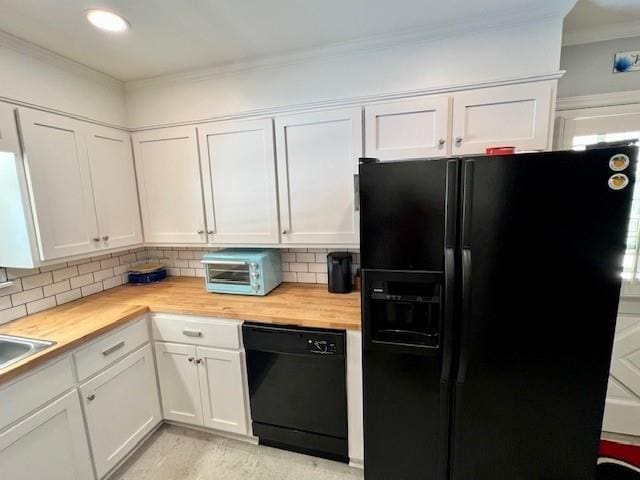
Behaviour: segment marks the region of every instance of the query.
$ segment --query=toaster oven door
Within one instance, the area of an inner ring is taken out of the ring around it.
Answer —
[[[240,285],[249,286],[251,282],[250,271],[250,266],[249,262],[237,261],[211,261],[205,263],[206,274],[208,283],[213,284]]]

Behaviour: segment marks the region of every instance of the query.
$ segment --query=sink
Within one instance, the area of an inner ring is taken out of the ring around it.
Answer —
[[[3,335],[0,335],[0,370],[7,367],[12,364],[19,361],[55,344],[55,342]]]

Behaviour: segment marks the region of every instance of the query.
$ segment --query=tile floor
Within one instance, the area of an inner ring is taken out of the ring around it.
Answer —
[[[360,480],[364,478],[362,471],[340,463],[267,447],[253,445],[205,433],[168,425],[163,425],[109,480]]]

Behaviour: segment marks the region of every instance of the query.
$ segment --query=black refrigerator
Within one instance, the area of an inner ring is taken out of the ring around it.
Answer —
[[[379,163],[371,159],[361,159],[360,178],[365,472],[365,480],[588,480],[594,477],[621,282],[622,264],[637,161],[636,146],[588,150]]]

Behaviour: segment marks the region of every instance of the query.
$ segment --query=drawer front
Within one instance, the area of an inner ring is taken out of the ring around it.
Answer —
[[[0,430],[20,418],[73,387],[74,382],[71,363],[69,357],[67,357],[0,389]]]
[[[188,317],[158,314],[154,315],[152,323],[154,339],[169,342],[184,343],[201,346],[207,346],[235,350],[241,348],[240,331],[241,322],[214,318]]]
[[[78,379],[81,381],[87,378],[149,341],[149,336],[146,319],[142,319],[137,321],[133,324],[113,334],[109,334],[95,343],[81,350],[74,354],[74,359],[78,375]]]

